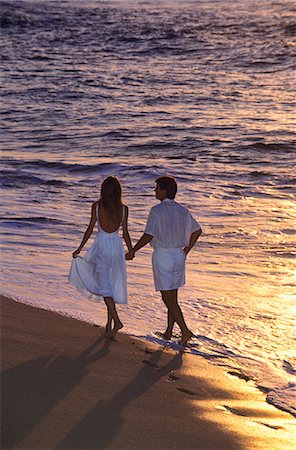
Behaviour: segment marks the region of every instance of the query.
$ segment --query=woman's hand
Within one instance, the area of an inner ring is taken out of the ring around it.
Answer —
[[[76,250],[72,253],[72,257],[75,258],[78,256],[81,250],[79,249]]]

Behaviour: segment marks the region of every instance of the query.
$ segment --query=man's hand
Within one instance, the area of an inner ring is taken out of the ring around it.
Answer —
[[[125,259],[128,260],[132,260],[135,256],[135,254],[133,250],[130,250],[129,252],[125,254]]]
[[[202,231],[203,230],[199,229],[195,231],[191,234],[189,245],[183,248],[183,250],[185,254],[186,257],[191,250],[202,233]]]
[[[75,258],[78,256],[81,250],[78,249],[76,250],[72,253],[72,257]]]

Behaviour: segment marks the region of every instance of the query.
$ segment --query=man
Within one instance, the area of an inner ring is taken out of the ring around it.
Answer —
[[[180,342],[181,346],[186,346],[187,342],[193,335],[186,325],[181,309],[178,303],[178,288],[185,284],[185,262],[186,256],[195,244],[202,232],[200,226],[185,207],[181,205],[174,200],[177,190],[177,184],[174,178],[170,176],[166,176],[156,179],[156,197],[161,203],[153,207],[150,212],[144,234],[130,252],[126,254],[126,259],[133,259],[137,251],[150,242],[154,249],[152,259],[153,273],[154,277],[155,289],[161,292],[162,299],[168,310],[167,329],[163,335],[165,339],[169,340],[172,335],[173,327],[175,322],[179,325],[182,335]]]

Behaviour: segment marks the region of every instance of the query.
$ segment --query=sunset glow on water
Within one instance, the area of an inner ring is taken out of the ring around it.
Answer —
[[[267,388],[274,403],[295,413],[292,403],[296,370],[293,336],[295,297],[295,133],[293,98],[293,4],[288,1],[269,2],[226,2],[222,0],[217,2],[111,2],[4,2],[1,9],[3,46],[2,73],[2,147],[1,292],[26,302],[101,325],[105,324],[105,306],[86,301],[67,281],[72,252],[80,242],[88,222],[92,202],[98,198],[101,181],[108,175],[118,176],[122,183],[125,203],[130,207],[130,232],[134,244],[143,232],[149,209],[158,202],[154,197],[155,178],[166,173],[174,175],[180,185],[176,200],[189,208],[203,228],[203,235],[187,260],[187,286],[180,291],[180,301],[189,324],[196,335],[189,350],[218,363],[240,368],[261,386]],[[120,308],[125,332],[156,340],[154,332],[164,330],[166,312],[154,288],[151,270],[151,248],[146,247],[128,265],[129,306]]]

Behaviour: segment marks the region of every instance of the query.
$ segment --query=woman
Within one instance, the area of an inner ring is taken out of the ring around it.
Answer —
[[[119,229],[122,225],[123,233],[123,237],[129,251],[133,248],[128,230],[128,207],[122,203],[121,196],[121,186],[119,180],[115,177],[110,176],[103,181],[101,188],[101,196],[99,200],[93,203],[90,222],[78,249],[73,252],[73,259],[69,277],[69,281],[88,297],[96,301],[103,297],[108,311],[108,318],[106,326],[106,336],[113,338],[117,332],[123,325],[118,315],[115,303],[126,304],[127,300],[126,266],[125,255],[121,239],[118,234]],[[84,257],[77,257],[93,232],[94,226],[97,221],[98,227],[98,232],[90,248]]]

